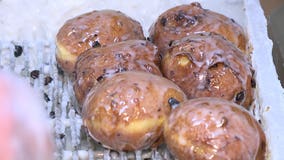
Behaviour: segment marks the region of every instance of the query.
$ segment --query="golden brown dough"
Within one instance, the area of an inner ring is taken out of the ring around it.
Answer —
[[[140,23],[127,16],[123,13],[119,11],[109,10],[103,10],[99,11],[95,11],[83,14],[67,21],[60,29],[58,33],[56,38],[57,52],[56,57],[59,64],[63,70],[70,73],[74,71],[74,67],[77,57],[83,52],[91,48],[102,46],[116,42],[128,40],[133,39],[144,39],[142,28]]]
[[[246,35],[243,29],[234,20],[227,17],[218,13],[205,9],[203,9],[199,3],[192,3],[189,5],[185,5],[177,6],[166,11],[160,15],[158,19],[155,23],[150,29],[150,37],[154,43],[158,46],[160,54],[163,55],[173,40],[177,40],[182,38],[186,36],[190,33],[201,32],[212,32],[220,34],[230,41],[237,45],[239,49],[246,53],[248,40]]]
[[[134,70],[137,71],[143,71],[151,73],[158,75],[162,75],[158,66],[160,62],[160,58],[157,53],[157,47],[148,41],[142,40],[129,40],[127,41],[119,42],[105,47],[93,48],[80,55],[76,64],[76,80],[74,84],[74,89],[77,100],[81,104],[86,96],[90,89],[100,81],[113,74],[118,72]]]
[[[164,131],[164,135],[166,143],[169,149],[175,157],[181,160],[193,159],[200,160],[263,160],[265,159],[266,145],[266,139],[264,133],[256,120],[244,109],[240,106],[234,103],[220,99],[214,98],[200,98],[182,102],[177,108],[173,110],[165,124]]]
[[[244,54],[231,43],[219,35],[212,33],[200,33],[198,34],[189,34],[189,36],[184,38],[179,41],[174,41],[171,47],[162,59],[161,68],[164,75],[182,88],[187,95],[189,99],[200,97],[218,97],[232,101],[244,106],[244,107],[248,108],[253,100],[253,93],[254,81],[252,77],[252,70],[248,56]]]
[[[87,96],[83,106],[83,120],[84,124],[88,129],[91,136],[96,140],[102,143],[105,147],[120,151],[131,151],[145,149],[151,147],[161,137],[163,130],[163,125],[164,121],[170,113],[171,109],[168,102],[171,97],[179,101],[184,101],[186,97],[179,87],[172,82],[160,76],[158,76],[145,72],[138,72],[129,71],[115,74],[94,87]]]

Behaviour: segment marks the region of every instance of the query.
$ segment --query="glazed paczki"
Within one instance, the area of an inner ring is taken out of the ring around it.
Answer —
[[[142,40],[129,40],[112,44],[105,47],[93,48],[80,55],[77,60],[75,69],[76,75],[76,79],[74,85],[74,89],[76,97],[80,105],[82,103],[85,97],[91,88],[99,82],[112,75],[119,72],[132,70],[139,71],[143,71],[151,73],[162,76],[159,68],[159,64],[161,60],[157,52],[157,47],[148,41]]]
[[[180,40],[174,41],[162,59],[161,68],[164,76],[176,83],[187,95],[189,99],[201,97],[217,97],[232,101],[245,107],[248,109],[253,100],[253,89],[255,86],[252,69],[248,55],[244,54],[234,45],[221,36],[213,33],[201,33],[197,34],[192,34]]]
[[[149,148],[158,141],[160,140],[163,130],[163,125],[171,110],[170,104],[168,102],[171,98],[181,102],[185,100],[186,96],[179,87],[169,80],[162,77],[145,72],[131,71],[125,71],[127,72],[118,73],[106,79],[101,83],[95,86],[88,94],[84,102],[82,114],[84,125],[87,127],[92,138],[102,143],[105,147],[119,151],[131,151],[145,149]]]
[[[167,145],[171,153],[180,160],[188,160],[190,159],[203,160],[264,160],[266,151],[266,138],[262,129],[258,123],[250,113],[242,107],[232,102],[216,98],[199,98],[180,103],[177,108],[174,109],[165,123],[164,130],[164,137]]]
[[[154,44],[158,46],[160,54],[164,55],[166,50],[171,44],[173,40],[178,40],[186,36],[190,33],[207,32],[213,32],[219,34],[223,36],[227,39],[235,44],[241,50],[246,53],[248,45],[248,39],[242,27],[233,20],[225,16],[207,9],[203,9],[200,4],[195,2],[188,5],[183,5],[177,6],[168,10],[161,14],[155,23],[151,26],[150,31],[150,38]]]
[[[109,10],[102,10],[100,11],[93,11],[76,17],[67,21],[60,29],[56,37],[57,52],[56,55],[57,62],[64,71],[70,73],[74,71],[75,63],[78,56],[85,51],[91,48],[103,46],[117,42],[122,41],[133,39],[144,39],[143,31],[140,23],[127,16],[123,13],[119,11]]]

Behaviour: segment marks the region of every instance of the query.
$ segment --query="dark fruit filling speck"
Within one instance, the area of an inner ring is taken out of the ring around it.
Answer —
[[[52,79],[50,76],[46,76],[48,77],[45,77],[44,81],[44,85],[47,85],[53,81],[53,77]]]
[[[30,77],[34,79],[37,79],[39,76],[39,70],[34,70],[30,73]]]
[[[164,17],[162,17],[160,21],[161,25],[164,26],[166,25],[167,21],[168,20]]]
[[[52,119],[56,118],[55,117],[55,113],[56,112],[52,111],[49,113],[49,117]]]
[[[236,102],[240,102],[244,99],[245,95],[244,91],[239,92],[236,96]]]
[[[45,93],[44,94],[44,100],[47,102],[51,101],[50,100],[49,96]]]
[[[102,45],[97,41],[96,41],[92,43],[92,47],[94,48],[99,47]]]
[[[22,46],[18,45],[15,45],[14,56],[17,57],[21,56],[23,52],[23,50]]]
[[[168,102],[170,106],[176,108],[174,106],[178,105],[180,102],[174,98],[172,97],[170,98],[169,98]]]

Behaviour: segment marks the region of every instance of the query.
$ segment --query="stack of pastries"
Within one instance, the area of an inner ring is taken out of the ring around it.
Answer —
[[[266,139],[262,128],[249,111],[254,98],[255,81],[248,51],[248,38],[243,28],[232,19],[218,13],[202,8],[198,2],[187,5],[176,6],[162,13],[150,29],[150,37],[146,41],[140,23],[118,11],[108,10],[95,11],[84,14],[67,21],[59,31],[57,35],[57,51],[56,55],[59,66],[66,72],[75,74],[74,83],[74,91],[82,112],[83,121],[93,139],[101,143],[105,147],[119,151],[133,151],[156,147],[165,141],[169,150],[177,159],[265,159]]]

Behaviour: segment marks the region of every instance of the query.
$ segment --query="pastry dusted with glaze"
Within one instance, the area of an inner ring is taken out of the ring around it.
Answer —
[[[177,158],[181,160],[187,160],[191,159],[202,160],[265,160],[266,144],[266,139],[263,131],[257,121],[247,111],[237,104],[225,100],[214,98],[198,98],[180,103],[178,107],[172,111],[167,121],[165,121],[164,134],[165,140],[168,147],[172,154]]]
[[[83,118],[84,124],[88,129],[91,136],[96,140],[102,143],[105,147],[120,151],[131,151],[145,149],[150,147],[161,138],[163,130],[163,124],[168,115],[170,114],[171,108],[168,102],[171,98],[181,101],[185,100],[186,96],[179,87],[172,82],[160,76],[158,76],[145,72],[138,72],[128,71],[126,72],[118,73],[106,79],[101,83],[92,89],[85,100],[83,107]]]
[[[162,75],[159,68],[160,60],[161,60],[157,53],[157,47],[148,41],[142,40],[129,40],[112,44],[105,47],[93,48],[80,55],[76,64],[76,80],[74,84],[74,89],[76,97],[79,103],[82,103],[85,97],[91,88],[99,82],[112,75],[119,72],[132,70],[139,71],[143,71],[151,73],[158,75]]]
[[[207,32],[212,32],[220,34],[233,43],[240,49],[244,52],[246,52],[248,44],[248,40],[246,35],[244,31],[241,26],[237,24],[234,20],[227,17],[218,13],[202,8],[200,4],[195,2],[188,5],[183,5],[177,6],[168,10],[161,14],[155,23],[150,29],[150,37],[153,42],[158,46],[160,54],[164,55],[164,54],[167,49],[171,44],[173,40],[178,40],[186,36],[190,33]]]
[[[244,54],[230,42],[225,39],[221,36],[213,33],[200,33],[198,34],[189,34],[189,36],[173,42],[172,46],[166,53],[162,60],[162,71],[165,76],[180,86],[187,95],[189,99],[201,97],[218,97],[235,102],[249,109],[249,107],[253,100],[253,89],[255,84],[249,58],[246,54]]]
[[[57,35],[56,40],[57,50],[56,57],[59,64],[63,70],[70,73],[74,71],[75,62],[78,56],[85,51],[92,48],[103,46],[117,42],[122,41],[133,39],[144,39],[142,28],[140,23],[127,16],[123,13],[119,11],[109,10],[103,10],[99,11],[95,11],[83,14],[67,21],[60,29]]]

